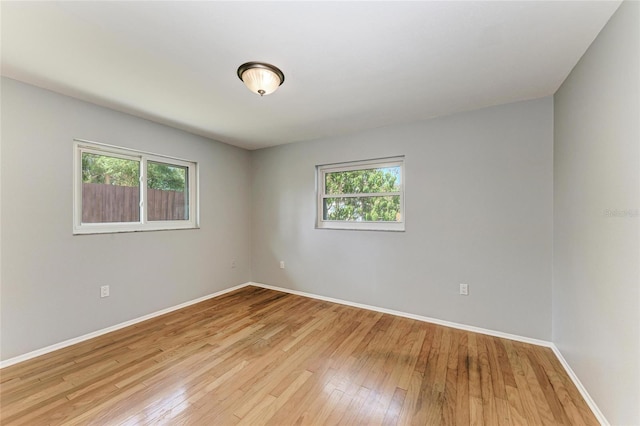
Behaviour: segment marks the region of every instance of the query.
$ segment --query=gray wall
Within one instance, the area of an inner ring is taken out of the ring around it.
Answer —
[[[609,421],[616,425],[639,422],[640,380],[640,171],[639,2],[624,2],[555,96],[361,133],[249,152],[10,80],[2,78],[1,183],[1,359],[6,359],[251,280],[318,294],[555,342]],[[201,230],[72,236],[72,139],[82,138],[200,161],[201,169]],[[315,164],[406,155],[406,232],[315,230]],[[99,299],[99,285],[111,284],[111,298]],[[460,282],[471,284],[468,298],[456,294]],[[286,270],[279,269],[278,261],[286,260]]]
[[[6,359],[199,297],[250,280],[250,179],[250,153],[246,151],[134,117],[2,78],[2,131],[1,183],[2,187],[1,359]],[[201,230],[189,230],[72,236],[72,142],[75,137],[194,160],[200,163]],[[99,299],[99,285],[111,285],[111,297]],[[231,269],[232,258],[237,258],[237,268]]]
[[[611,19],[574,69],[555,96],[554,205],[553,340],[605,415],[612,424],[640,424],[640,219],[638,215],[640,204],[640,68],[639,63],[640,41],[640,3],[625,1]]]
[[[548,98],[494,107],[413,124],[382,128],[354,135],[288,145],[254,151],[252,158],[253,215],[252,220],[252,272],[254,281],[322,295],[540,339],[551,339],[552,191],[553,100]],[[406,232],[315,230],[315,165],[336,162],[384,157],[405,154],[406,176]],[[470,296],[458,296],[459,283],[469,283]],[[286,269],[279,269],[279,260],[286,261]]]

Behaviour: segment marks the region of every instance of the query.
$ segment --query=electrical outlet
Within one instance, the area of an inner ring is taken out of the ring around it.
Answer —
[[[280,261],[280,269],[285,269],[285,263],[284,261]]]
[[[100,287],[100,297],[102,298],[109,297],[110,293],[110,287],[109,285],[105,285]]]
[[[459,287],[459,294],[462,295],[468,295],[469,293],[468,284],[461,283]]]
[[[236,268],[236,261],[234,258],[231,262],[231,268],[234,269]]]

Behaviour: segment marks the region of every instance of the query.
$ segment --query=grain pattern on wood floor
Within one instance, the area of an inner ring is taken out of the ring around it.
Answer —
[[[381,424],[416,425],[595,425],[599,424],[550,349],[255,287],[247,287],[106,335],[0,370],[0,422],[4,425],[86,424],[257,425]]]

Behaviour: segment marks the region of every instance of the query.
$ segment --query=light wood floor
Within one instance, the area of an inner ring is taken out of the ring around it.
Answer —
[[[550,349],[254,287],[246,288],[1,370],[1,423],[6,425],[81,424],[118,425],[148,424],[195,425],[314,425],[318,424],[479,425],[537,425],[554,424],[597,425],[596,420]]]

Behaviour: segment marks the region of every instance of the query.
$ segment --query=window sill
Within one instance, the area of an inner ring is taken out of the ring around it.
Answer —
[[[404,222],[385,223],[373,222],[341,222],[322,221],[316,225],[316,229],[348,230],[359,231],[375,231],[398,232],[405,232],[405,226]]]
[[[161,231],[184,230],[200,229],[199,225],[188,224],[190,225],[178,226],[151,226],[147,227],[119,226],[113,227],[111,226],[107,227],[98,225],[92,226],[84,226],[80,228],[75,228],[73,231],[73,235],[83,235],[106,234],[122,233],[143,232]]]

